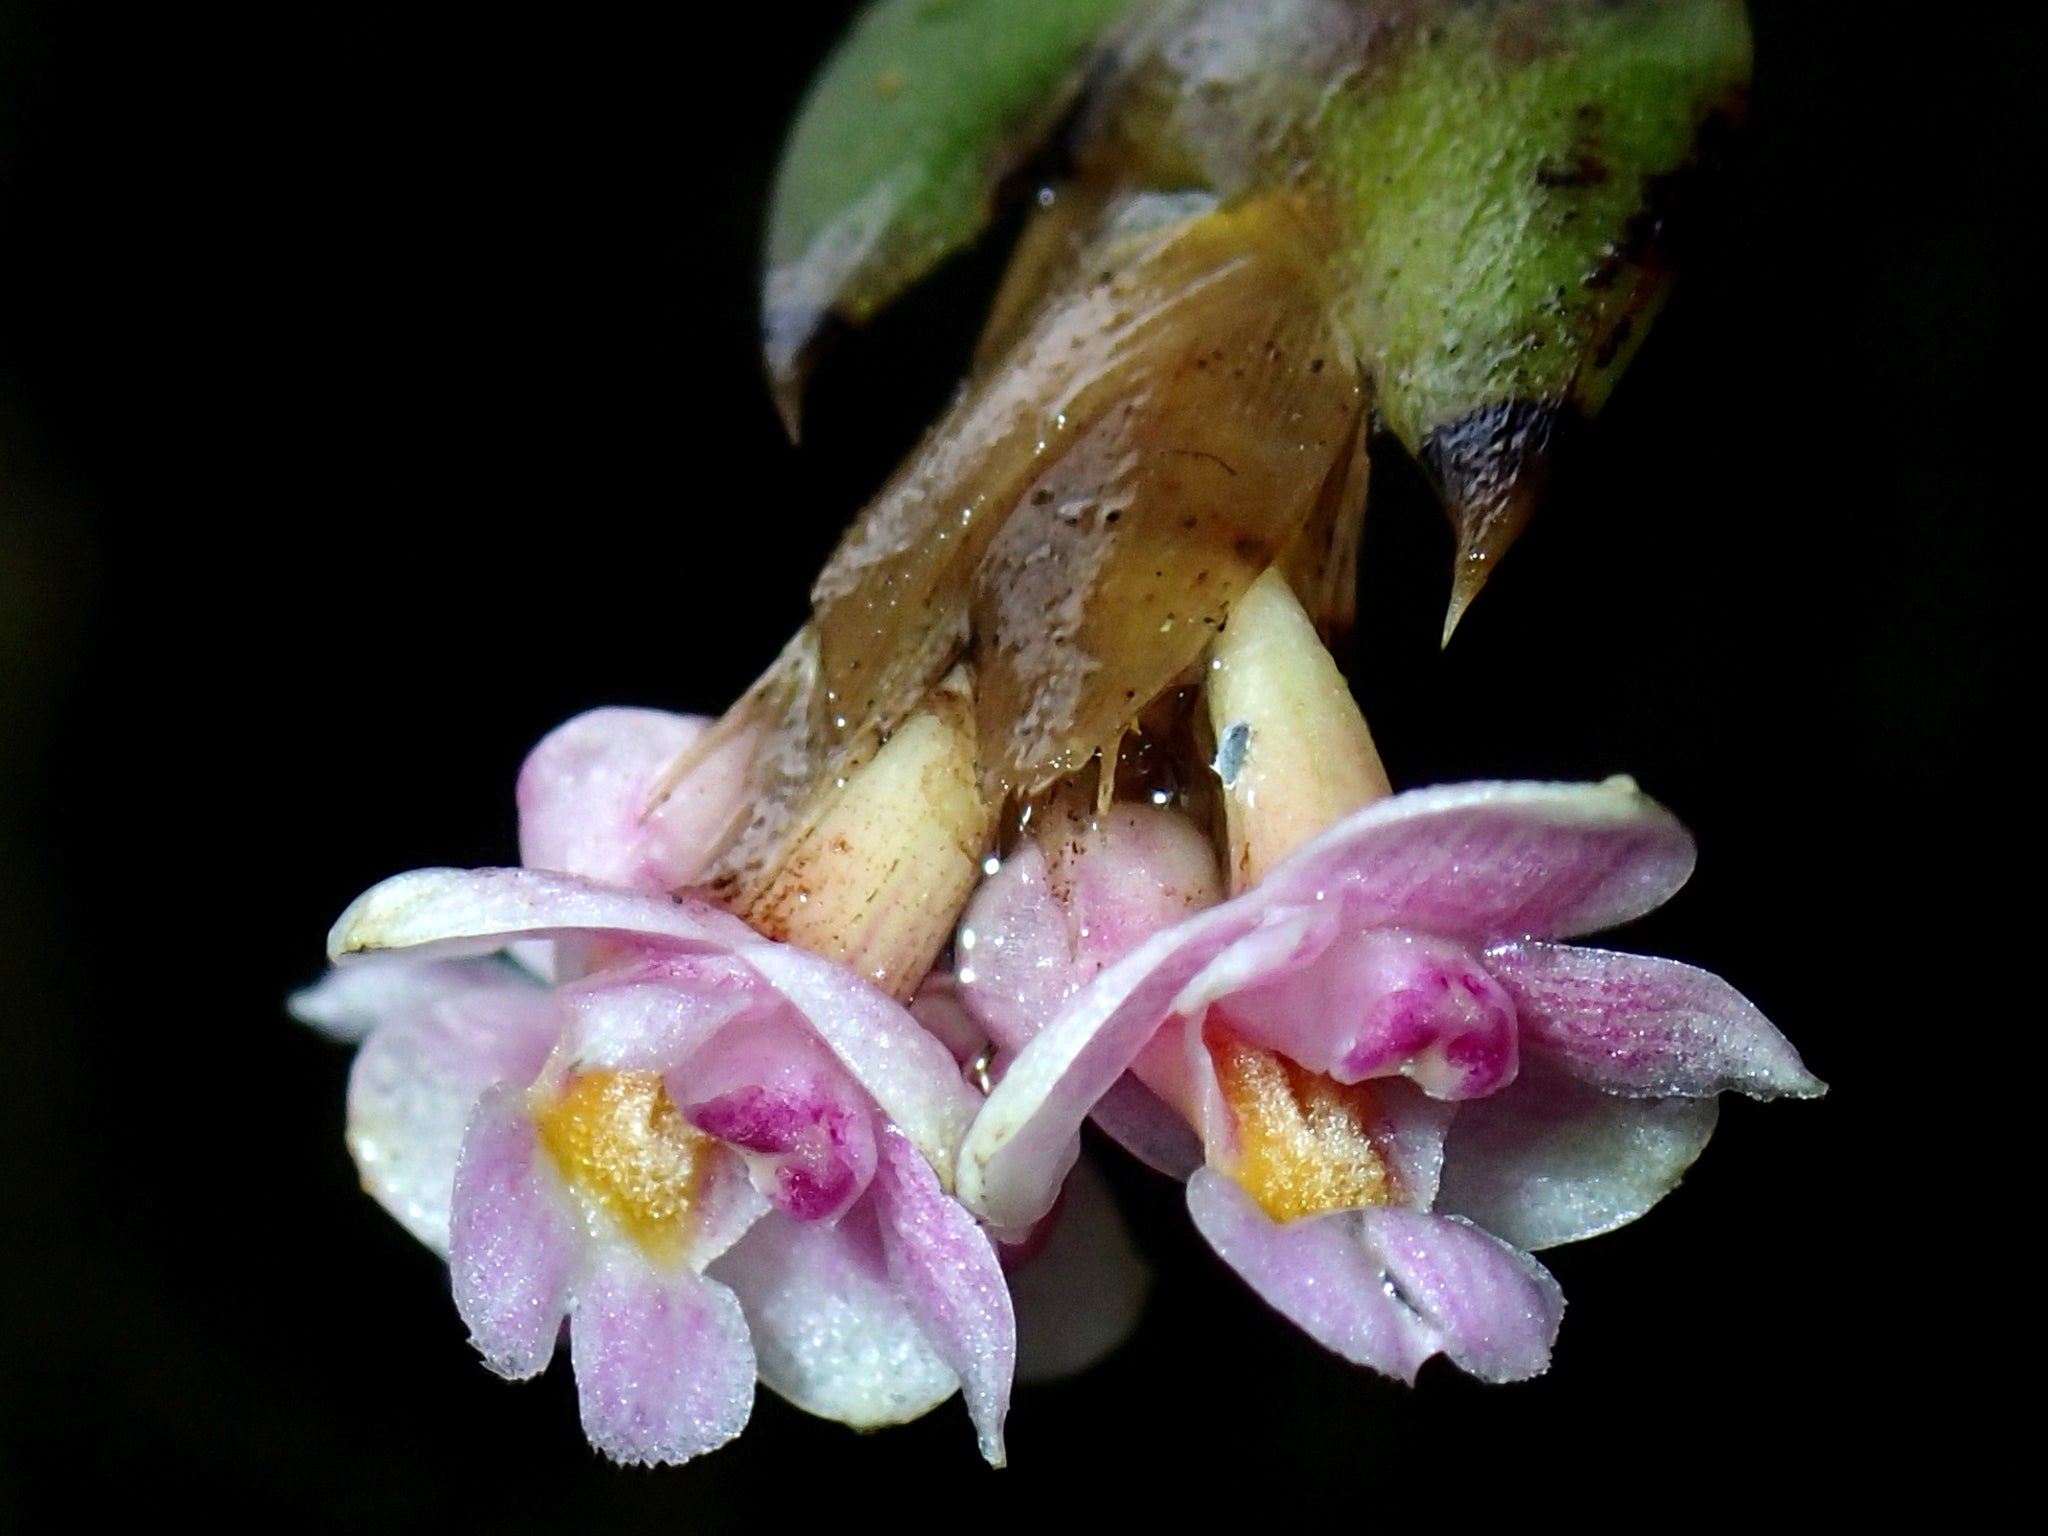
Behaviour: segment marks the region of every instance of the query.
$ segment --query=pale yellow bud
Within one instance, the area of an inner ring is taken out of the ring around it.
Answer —
[[[1238,601],[1213,649],[1206,690],[1208,714],[1217,742],[1215,769],[1221,782],[1229,847],[1228,872],[1233,894],[1256,885],[1270,868],[1341,817],[1392,792],[1366,723],[1345,681],[1284,578],[1270,569]]]
[[[901,999],[912,993],[948,939],[993,843],[996,808],[985,803],[980,792],[972,698],[957,669],[832,796],[774,874],[737,909],[762,934],[842,961]]]

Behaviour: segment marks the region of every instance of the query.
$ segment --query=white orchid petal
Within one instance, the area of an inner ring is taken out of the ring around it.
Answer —
[[[798,1222],[774,1211],[710,1268],[711,1274],[734,1289],[751,1324],[761,1380],[782,1397],[809,1412],[863,1429],[906,1422],[922,1415],[957,1391],[960,1381],[935,1350],[890,1278],[872,1203],[862,1203],[837,1225]]]

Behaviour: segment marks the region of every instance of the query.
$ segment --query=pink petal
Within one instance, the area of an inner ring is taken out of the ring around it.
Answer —
[[[1144,804],[1119,804],[1082,824],[1059,823],[1047,831],[1052,853],[1036,839],[1024,843],[978,888],[962,920],[956,950],[962,998],[989,1034],[1007,1051],[1015,1052],[1053,1016],[1073,992],[1139,944],[1220,899],[1221,886],[1207,839],[1180,812]]]
[[[756,1369],[748,1328],[738,1300],[729,1289],[682,1266],[658,1272],[622,1245],[591,1265],[578,1284],[571,1343],[584,1429],[592,1445],[614,1460],[629,1464],[676,1464],[722,1445],[741,1433],[751,1413]]]
[[[836,1224],[798,1222],[774,1211],[713,1266],[712,1274],[736,1291],[751,1325],[761,1380],[778,1394],[808,1412],[862,1429],[907,1422],[920,1416],[958,1391],[959,1378],[938,1354],[890,1277],[872,1201],[865,1201]]]
[[[1086,1156],[1068,1177],[1043,1245],[1021,1264],[1012,1263],[1007,1276],[1017,1324],[1017,1375],[1024,1382],[1058,1379],[1088,1369],[1122,1343],[1136,1327],[1150,1286],[1150,1274],[1130,1239],[1107,1187]]]
[[[1275,1224],[1227,1175],[1203,1168],[1189,1181],[1188,1200],[1196,1225],[1216,1250],[1265,1300],[1320,1342],[1346,1358],[1411,1382],[1427,1357],[1442,1351],[1468,1373],[1493,1381],[1518,1380],[1544,1371],[1564,1305],[1559,1288],[1542,1265],[1468,1223],[1394,1207],[1347,1210]]]
[[[1485,960],[1518,1007],[1526,1048],[1548,1054],[1578,1078],[1610,1093],[1638,1096],[1706,1096],[1732,1089],[1757,1098],[1819,1096],[1826,1086],[1806,1070],[1795,1049],[1747,998],[1717,976],[1673,960],[1571,946],[1524,944],[1489,950]]]
[[[640,709],[610,708],[579,715],[553,731],[529,754],[518,779],[521,862],[529,867],[573,873],[637,889],[661,891],[692,883],[710,843],[699,843],[695,859],[664,846],[650,817],[650,791],[662,773],[711,723],[706,719]]]
[[[1275,907],[1328,899],[1341,902],[1346,928],[1399,927],[1440,936],[1482,941],[1564,938],[1614,927],[1658,907],[1682,886],[1694,866],[1694,844],[1685,827],[1627,778],[1613,778],[1597,784],[1477,783],[1410,791],[1372,804],[1337,823],[1287,860],[1248,898]]]
[[[420,870],[385,881],[358,898],[337,922],[328,940],[335,958],[398,948],[434,954],[488,953],[519,937],[569,937],[592,931],[645,945],[733,955],[744,961],[789,1002],[884,1110],[949,1181],[954,1151],[980,1103],[944,1046],[921,1029],[902,1006],[846,967],[795,947],[764,940],[736,918],[700,901],[630,892],[570,875],[524,869],[467,871]]]
[[[895,1127],[884,1125],[878,1138],[881,1163],[873,1188],[890,1273],[935,1350],[958,1375],[984,1458],[997,1467],[1004,1463],[1002,1433],[1016,1357],[1016,1322],[1001,1266],[988,1235],[942,1187],[915,1147]]]
[[[525,1110],[523,1088],[503,1084],[482,1096],[472,1116],[454,1178],[449,1255],[454,1300],[475,1344],[493,1371],[512,1379],[524,1379],[544,1370],[553,1352],[581,1244],[567,1194],[540,1152],[533,1123]]]
[[[1074,836],[1057,837],[1048,868],[1053,890],[1064,890],[1066,919],[1079,978],[1083,983],[1148,939],[1218,902],[1225,894],[1210,839],[1178,809],[1121,801],[1094,817]]]
[[[1674,1187],[1711,1138],[1717,1116],[1716,1098],[1624,1099],[1573,1080],[1555,1065],[1532,1055],[1523,1076],[1501,1095],[1459,1106],[1444,1153],[1444,1172],[1434,1209],[1467,1217],[1519,1248],[1537,1250],[1601,1234],[1636,1220]]]
[[[960,1000],[989,1036],[1006,1051],[1018,1052],[1057,1011],[1079,983],[1066,917],[1052,895],[1044,855],[1035,843],[1025,842],[978,886],[963,916],[956,939],[956,979]]]
[[[414,1235],[440,1255],[448,1253],[450,1208],[456,1165],[472,1110],[483,1092],[498,1081],[525,1085],[538,1075],[561,1021],[549,992],[521,969],[500,961],[419,962],[392,960],[340,968],[291,999],[296,1016],[342,1038],[366,1038],[352,1065],[348,1099],[348,1142],[366,1189]]]
[[[1425,1095],[1419,1088],[1405,1082],[1389,1081],[1374,1084],[1372,1094],[1380,1116],[1375,1142],[1394,1175],[1404,1204],[1421,1211],[1432,1208],[1446,1161],[1446,1137],[1471,1101],[1454,1104]]]
[[[561,989],[558,994],[564,1016],[563,1049],[570,1070],[668,1071],[682,1064],[716,1034],[741,1017],[766,1015],[784,1004],[750,967],[727,953],[671,953],[647,956]]]
[[[956,1062],[964,1067],[974,1062],[990,1045],[989,1035],[964,1004],[954,972],[942,966],[928,973],[907,1005],[919,1025],[943,1044]]]

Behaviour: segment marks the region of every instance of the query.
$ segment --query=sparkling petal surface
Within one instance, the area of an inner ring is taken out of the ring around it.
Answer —
[[[1635,1221],[1672,1190],[1709,1141],[1719,1113],[1715,1098],[1621,1098],[1573,1080],[1553,1065],[1533,1059],[1515,1086],[1494,1098],[1461,1105],[1450,1130],[1436,1210],[1467,1217],[1519,1248],[1537,1250],[1598,1235]]]
[[[518,968],[498,961],[432,962],[393,960],[336,970],[291,1000],[295,1015],[341,1038],[365,1038],[351,1070],[348,1100],[348,1142],[366,1190],[426,1246],[446,1257],[455,1169],[472,1109],[483,1092],[497,1081],[526,1084],[537,1074],[554,1038],[559,1016],[547,990]]]
[[[1288,1056],[1302,1066],[1345,1083],[1401,1075],[1440,1099],[1471,1099],[1494,1093],[1511,1081],[1518,1066],[1516,1009],[1469,945],[1395,928],[1344,932],[1305,965],[1284,958],[1220,1001],[1234,1033]]]
[[[746,964],[727,954],[673,953],[646,957],[563,988],[558,994],[564,1018],[563,1040],[566,1062],[576,1070],[664,1071],[684,1064],[714,1036],[740,1018],[773,1010],[781,1001]]]
[[[1426,1358],[1441,1351],[1470,1374],[1494,1381],[1525,1379],[1545,1370],[1563,1306],[1562,1294],[1543,1266],[1477,1228],[1456,1220],[1392,1207],[1339,1211],[1276,1224],[1228,1176],[1203,1168],[1189,1182],[1187,1199],[1197,1227],[1217,1251],[1265,1300],[1324,1345],[1346,1358],[1411,1382]]]
[[[648,1465],[681,1463],[726,1443],[743,1431],[751,1412],[757,1368],[746,1320],[732,1290],[685,1267],[657,1270],[626,1253],[613,1252],[591,1265],[578,1283],[571,1344],[584,1430],[592,1445],[617,1462]]]
[[[1523,943],[1488,951],[1487,963],[1516,1004],[1527,1049],[1547,1054],[1580,1079],[1608,1093],[1641,1096],[1708,1096],[1730,1089],[1758,1098],[1817,1096],[1826,1086],[1808,1072],[1795,1049],[1749,1000],[1718,976],[1673,960],[1573,946]]]
[[[878,1138],[881,1160],[874,1186],[883,1243],[890,1274],[936,1350],[959,1377],[984,1457],[994,1466],[1004,1464],[1003,1432],[1017,1348],[1015,1316],[1001,1267],[989,1237],[960,1204],[948,1196],[917,1149],[894,1127],[884,1126]]]
[[[955,1151],[983,1101],[965,1081],[946,1046],[920,1028],[904,1007],[843,966],[790,945],[759,944],[743,957],[789,1000],[890,1120],[904,1131],[949,1186],[952,1180]]]
[[[1025,842],[978,887],[965,912],[956,939],[956,982],[959,998],[987,1034],[1006,1051],[1017,1052],[1054,1015],[1079,983],[1066,918],[1052,895],[1045,856],[1034,842]]]
[[[752,1328],[760,1379],[782,1397],[809,1412],[862,1429],[915,1420],[958,1390],[960,1380],[935,1350],[890,1277],[872,1202],[863,1202],[836,1224],[797,1222],[777,1212],[765,1217],[709,1271],[738,1294]]]
[[[454,1300],[475,1344],[493,1370],[511,1379],[524,1379],[544,1370],[553,1352],[583,1240],[566,1193],[545,1162],[520,1089],[503,1084],[485,1094],[473,1113],[454,1180],[449,1259]]]
[[[1481,941],[1567,938],[1617,926],[1660,906],[1684,884],[1694,865],[1694,842],[1681,823],[1624,777],[1596,784],[1474,783],[1411,791],[1372,804],[1337,823],[1278,867],[1252,896],[1266,905],[1284,906],[1316,901],[1319,893],[1341,902],[1347,929],[1399,926],[1423,933]]]
[[[636,889],[663,890],[689,883],[698,873],[689,858],[675,859],[650,820],[649,791],[667,765],[693,743],[710,723],[707,719],[642,709],[611,708],[592,711],[571,719],[544,738],[527,757],[517,783],[521,863],[528,867],[574,873]]]

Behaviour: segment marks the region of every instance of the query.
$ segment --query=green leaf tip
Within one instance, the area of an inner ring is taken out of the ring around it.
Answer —
[[[794,432],[812,350],[829,317],[862,324],[945,258],[970,244],[994,216],[994,194],[1007,174],[1036,150],[1076,91],[1088,52],[1133,0],[881,0],[867,7],[811,88],[783,153],[770,211],[761,323],[765,365],[786,425]]]

